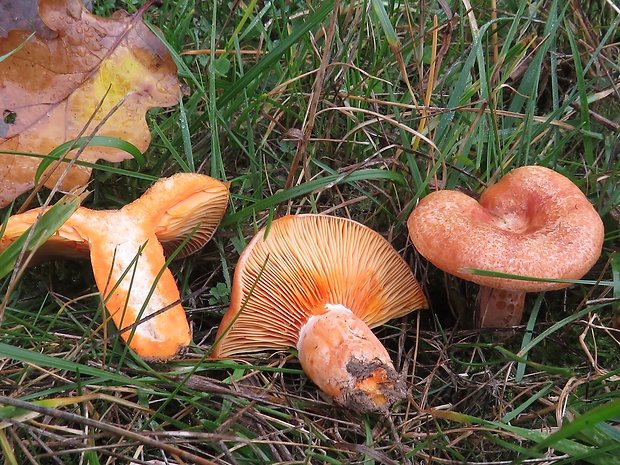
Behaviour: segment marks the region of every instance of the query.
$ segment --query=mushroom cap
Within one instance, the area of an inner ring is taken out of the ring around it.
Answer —
[[[140,211],[140,215],[144,216],[151,212],[151,220],[154,225],[155,234],[168,255],[174,252],[189,235],[189,240],[178,253],[177,258],[181,258],[194,253],[205,245],[212,237],[223,217],[227,207],[229,195],[229,184],[217,180],[208,176],[194,173],[180,173],[167,178],[161,179],[150,188],[145,194],[135,201],[123,208],[129,212]]]
[[[188,241],[179,252],[175,258],[181,258],[196,252],[210,240],[226,211],[229,195],[228,184],[205,175],[193,173],[180,173],[159,180],[139,198],[121,209],[138,222],[148,222],[167,255],[171,254],[190,236]],[[88,219],[89,215],[103,215],[103,224],[107,223],[105,214],[115,214],[113,210],[94,211],[81,206],[76,214],[58,229],[53,236],[36,251],[32,265],[55,259],[87,259],[89,252],[88,241],[95,237],[104,242],[108,237],[107,228]],[[40,209],[33,209],[21,214],[10,217],[3,235],[0,239],[0,252],[33,225],[40,213]]]
[[[601,219],[586,197],[574,183],[564,176],[548,168],[537,166],[524,166],[514,170],[486,190],[478,201],[460,192],[443,190],[431,193],[421,200],[408,219],[409,235],[417,250],[435,266],[449,273],[484,286],[529,292],[564,288],[570,283],[540,282],[474,275],[468,269],[474,268],[503,273],[547,279],[572,280],[581,278],[592,266],[600,255],[604,238],[604,227]]]
[[[328,305],[341,305],[349,309],[371,328],[413,311],[427,306],[426,300],[410,268],[389,243],[380,235],[366,226],[351,220],[330,216],[307,214],[286,216],[275,220],[256,234],[240,257],[235,272],[230,306],[221,322],[212,353],[213,358],[225,358],[237,354],[296,347],[301,329],[311,316],[326,313]]]
[[[87,241],[73,225],[70,217],[49,239],[33,252],[33,256],[29,263],[32,266],[56,259],[69,259],[74,260],[83,259],[87,259],[89,255],[89,245]],[[0,238],[0,253],[2,252],[30,228],[37,220],[41,214],[41,209],[38,208],[16,215],[10,217],[7,223],[3,234]],[[76,212],[85,208],[79,207]]]

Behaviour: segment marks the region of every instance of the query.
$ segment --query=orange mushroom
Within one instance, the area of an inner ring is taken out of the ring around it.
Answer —
[[[90,255],[95,281],[113,321],[121,333],[122,337],[137,354],[147,359],[168,359],[191,341],[191,332],[172,273],[166,268],[164,250],[170,253],[187,240],[176,256],[192,254],[210,240],[226,209],[228,198],[228,186],[208,176],[189,173],[182,173],[156,182],[142,197],[119,210],[94,211],[81,206],[46,243],[34,252],[34,262],[59,258],[84,258]],[[35,222],[41,209],[36,209],[10,217],[0,243],[0,252],[5,249]]]
[[[354,221],[335,217],[309,214],[281,217],[257,233],[240,257],[235,272],[230,306],[221,323],[211,355],[215,358],[229,358],[240,354],[295,347],[303,369],[316,385],[338,403],[361,412],[385,412],[392,403],[405,397],[404,385],[394,367],[386,350],[370,329],[427,305],[426,300],[410,268],[386,240],[376,232]]]
[[[525,293],[567,288],[571,283],[522,280],[472,274],[471,268],[550,280],[579,280],[593,265],[600,255],[604,238],[604,227],[601,219],[586,197],[574,183],[562,175],[550,169],[538,166],[524,166],[514,170],[484,192],[478,202],[464,193],[444,190],[431,193],[421,200],[408,219],[409,236],[421,255],[442,270],[481,285],[477,321],[478,327],[503,328],[519,324],[522,316]]]

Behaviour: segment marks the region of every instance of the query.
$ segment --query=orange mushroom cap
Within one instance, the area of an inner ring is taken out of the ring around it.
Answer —
[[[434,192],[422,199],[411,214],[407,222],[411,240],[420,254],[440,269],[462,278],[490,288],[524,292],[558,289],[571,285],[566,283],[521,280],[471,274],[471,268],[545,279],[572,280],[581,278],[593,265],[600,255],[604,238],[604,227],[601,219],[588,200],[575,184],[562,175],[548,168],[537,166],[524,166],[514,170],[486,190],[478,201],[460,192],[447,190]]]
[[[304,370],[322,390],[335,398],[337,402],[364,411],[384,408],[385,399],[362,406],[350,399],[356,395],[351,392],[372,375],[370,371],[353,380],[351,352],[347,350],[329,361],[322,357],[312,359],[312,353],[330,340],[356,341],[351,346],[373,340],[371,350],[360,363],[367,366],[374,361],[379,363],[384,371],[391,371],[391,384],[395,383],[395,372],[385,350],[377,352],[376,345],[382,346],[369,329],[410,312],[427,306],[425,298],[410,268],[386,240],[377,233],[355,221],[329,216],[309,214],[281,217],[256,234],[242,254],[235,270],[231,304],[220,325],[212,353],[213,358],[227,358],[238,354],[297,347]],[[318,332],[308,329],[317,318],[328,322],[317,326],[327,328]],[[332,317],[346,321],[343,325],[336,324]],[[300,343],[300,333],[304,334],[305,343]],[[328,338],[325,331],[332,331]]]
[[[159,181],[140,198],[119,210],[95,211],[81,206],[35,254],[35,262],[59,258],[86,258],[90,254],[94,277],[112,319],[121,332],[123,338],[138,355],[148,359],[164,359],[172,357],[191,341],[191,332],[182,306],[178,289],[171,273],[165,266],[164,248],[173,249],[192,233],[191,238],[178,254],[182,256],[195,252],[211,238],[225,211],[228,199],[227,185],[208,176],[198,174],[182,173]],[[0,242],[0,252],[6,248],[32,225],[40,212],[40,208],[10,217]],[[155,314],[168,306],[166,312]]]

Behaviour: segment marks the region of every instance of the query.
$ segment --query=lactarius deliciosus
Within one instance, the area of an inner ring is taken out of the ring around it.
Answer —
[[[196,251],[209,241],[226,210],[228,199],[228,186],[208,176],[189,173],[182,173],[156,182],[142,197],[118,210],[98,211],[80,207],[49,240],[34,252],[34,262],[62,258],[90,258],[96,283],[110,315],[122,337],[137,354],[147,359],[159,360],[170,358],[191,342],[191,332],[172,273],[167,269],[164,251],[171,253],[187,240],[176,256],[186,256]],[[0,252],[6,248],[32,225],[40,214],[40,208],[22,214],[11,216],[0,242]]]
[[[394,249],[382,236],[360,223],[337,217],[308,214],[282,217],[257,233],[240,257],[235,272],[230,306],[221,323],[212,353],[213,358],[228,358],[247,353],[296,348],[301,365],[305,372],[320,389],[340,404],[361,412],[386,412],[391,404],[405,397],[404,385],[385,348],[370,329],[427,305],[426,300],[410,268]]]
[[[447,272],[480,285],[479,304],[476,321],[479,327],[502,328],[521,324],[525,293],[566,288],[571,284],[555,280],[578,280],[590,269],[600,256],[604,237],[604,227],[600,217],[581,190],[569,179],[553,170],[538,166],[524,166],[514,170],[483,192],[479,201],[461,192],[445,190],[433,192],[421,200],[408,219],[409,236],[419,253],[437,267]],[[475,269],[542,279],[535,281],[474,274],[471,269]]]

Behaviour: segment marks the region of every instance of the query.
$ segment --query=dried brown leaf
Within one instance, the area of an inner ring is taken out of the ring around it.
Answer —
[[[122,104],[96,134],[124,139],[144,152],[150,143],[150,132],[144,117],[149,108],[171,106],[178,102],[179,85],[176,66],[165,45],[149,29],[138,14],[132,16],[120,10],[108,18],[101,18],[88,12],[79,0],[39,0],[39,17],[58,36],[47,40],[37,34],[30,38],[23,47],[0,63],[0,152],[5,151],[46,154],[59,145],[77,137],[95,113],[89,131],[105,119],[112,108],[123,100]],[[35,174],[40,158],[0,153],[0,208],[33,186]],[[102,158],[114,163],[130,157],[126,152],[109,147],[87,147],[79,158],[84,161],[94,162]],[[6,39],[0,39],[0,57],[20,46],[32,34],[30,30],[10,30]],[[73,166],[61,186],[66,190],[88,183],[90,168]],[[56,173],[45,185],[52,186],[59,177]],[[96,111],[97,106],[102,100],[104,104]]]

